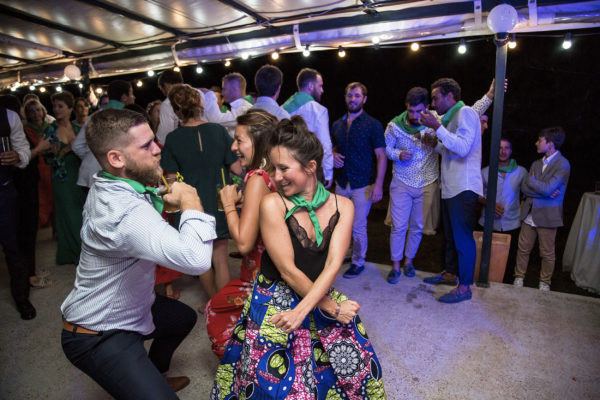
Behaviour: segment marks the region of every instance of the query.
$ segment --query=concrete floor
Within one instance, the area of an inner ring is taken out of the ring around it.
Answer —
[[[366,272],[355,280],[338,279],[335,286],[362,305],[360,314],[382,365],[388,399],[600,399],[600,299],[553,292],[543,293],[535,289],[493,284],[487,289],[474,288],[473,300],[454,305],[444,305],[435,300],[450,287],[432,287],[421,282],[426,273],[417,272],[415,279],[403,277],[396,286],[384,281],[390,266],[367,264]],[[28,399],[84,399],[97,400],[110,398],[101,388],[67,361],[60,346],[61,317],[59,306],[72,287],[75,266],[54,266],[55,243],[47,230],[40,232],[38,247],[39,266],[50,268],[59,283],[52,288],[32,290],[31,299],[39,314],[33,321],[21,321],[10,296],[5,265],[0,265],[0,338],[0,398],[13,400]],[[175,354],[170,374],[190,376],[192,383],[178,394],[183,399],[208,399],[218,361],[210,350],[204,321],[201,317],[192,332]],[[193,307],[207,301],[196,279],[186,276],[175,283],[182,292],[182,301]],[[232,272],[239,263],[231,259]]]

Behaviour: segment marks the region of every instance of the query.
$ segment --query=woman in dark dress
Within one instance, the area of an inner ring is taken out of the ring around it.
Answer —
[[[233,140],[224,127],[218,124],[205,122],[199,118],[203,111],[200,95],[196,89],[184,84],[178,84],[173,86],[169,92],[169,98],[175,114],[181,119],[182,125],[167,135],[162,152],[161,165],[167,177],[174,176],[178,171],[183,177],[185,182],[195,187],[201,200],[206,213],[215,217],[217,238],[213,243],[213,254],[212,258],[214,269],[201,276],[201,283],[210,298],[230,281],[227,249],[229,234],[224,212],[217,207],[217,184],[224,186],[229,183],[229,170],[240,176],[242,171],[237,156],[230,150]]]
[[[271,142],[270,160],[274,168],[274,179],[281,193],[266,194],[260,205],[260,231],[266,247],[253,291],[246,303],[219,365],[210,400],[220,400],[233,398],[260,399],[385,399],[381,368],[364,327],[357,314],[360,306],[332,288],[350,242],[354,212],[350,200],[330,194],[319,181],[323,149],[317,137],[307,129],[301,116],[280,122]]]

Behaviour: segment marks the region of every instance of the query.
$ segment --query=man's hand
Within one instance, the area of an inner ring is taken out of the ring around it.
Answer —
[[[175,182],[169,186],[168,193],[163,196],[163,201],[172,204],[180,206],[182,212],[188,209],[204,211],[202,206],[201,201],[195,188],[183,182]]]
[[[421,124],[434,130],[437,130],[441,124],[438,120],[436,116],[432,114],[427,109],[423,111],[422,110],[420,120]]]
[[[7,166],[13,166],[19,163],[20,159],[19,155],[16,151],[12,150],[10,151],[0,153],[0,165]]]
[[[424,144],[432,148],[436,146],[438,141],[436,136],[432,134],[426,134],[428,133],[424,134],[421,140]]]
[[[486,95],[490,100],[493,100],[494,99],[495,91],[495,78],[493,78],[493,79]],[[505,94],[507,92],[508,84],[508,80],[509,79],[505,78],[504,86],[504,90]]]
[[[383,190],[382,185],[373,184],[372,187],[369,198],[372,202],[377,202],[381,200],[383,196]]]
[[[333,155],[334,163],[334,167],[337,168],[341,168],[344,166],[344,162],[345,156],[339,153],[334,152]]]
[[[496,203],[495,206],[495,217],[500,217],[503,215],[504,211],[504,207],[502,204],[498,203]]]
[[[408,161],[412,159],[412,152],[408,150],[401,150],[399,154],[399,157],[401,161]]]
[[[324,182],[324,186],[327,190],[328,189],[332,186],[333,182],[333,179],[329,179],[331,180],[325,180]]]

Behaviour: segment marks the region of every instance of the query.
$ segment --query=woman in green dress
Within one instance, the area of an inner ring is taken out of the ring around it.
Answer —
[[[218,209],[217,198],[217,185],[229,184],[229,170],[238,175],[242,172],[237,156],[230,150],[233,140],[224,127],[218,124],[206,122],[199,118],[203,111],[200,95],[196,89],[184,84],[178,84],[173,86],[169,92],[169,99],[175,113],[182,122],[181,126],[168,134],[162,152],[161,164],[166,176],[174,176],[178,171],[184,178],[185,182],[196,188],[206,213],[215,217],[217,238],[213,243],[213,253],[212,258],[214,269],[201,276],[201,283],[210,298],[230,280],[227,253],[227,244],[230,237],[224,212]]]
[[[55,120],[46,130],[46,136],[52,144],[51,152],[45,158],[52,168],[52,182],[54,195],[57,241],[56,263],[59,265],[64,264],[78,264],[81,246],[80,230],[82,225],[82,212],[86,197],[82,188],[76,183],[81,162],[71,149],[71,145],[80,129],[79,125],[71,122],[71,115],[74,105],[74,99],[71,93],[66,91],[53,94],[51,98]]]

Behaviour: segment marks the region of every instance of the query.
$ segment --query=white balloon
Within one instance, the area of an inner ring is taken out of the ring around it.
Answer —
[[[81,77],[81,73],[80,69],[76,65],[72,64],[65,66],[64,72],[65,76],[70,79],[72,80],[76,80],[80,78]]]
[[[487,18],[487,24],[491,31],[495,33],[503,33],[510,32],[516,25],[518,21],[518,14],[515,8],[508,4],[501,4],[494,7],[490,12]]]

